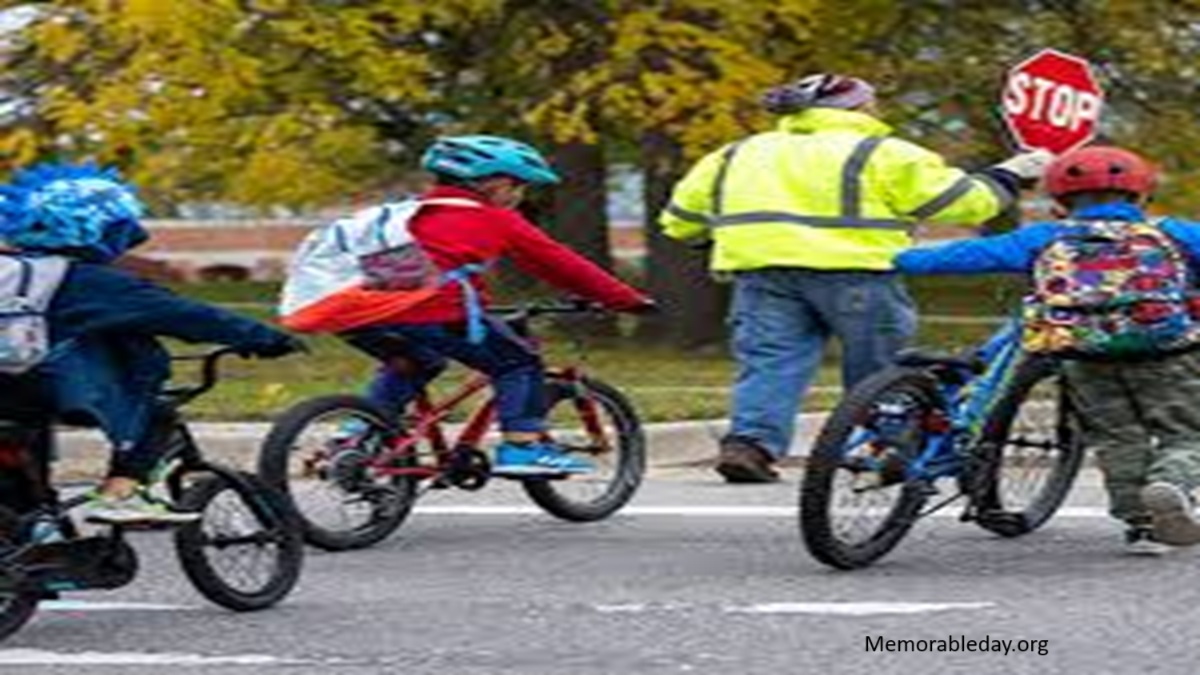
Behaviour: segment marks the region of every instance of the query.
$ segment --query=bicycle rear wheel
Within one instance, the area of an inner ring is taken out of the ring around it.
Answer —
[[[41,598],[41,593],[24,589],[24,580],[20,570],[0,565],[0,642],[19,631],[35,614]],[[15,513],[5,507],[0,507],[0,558],[19,544],[19,520]]]
[[[367,465],[385,450],[397,431],[384,414],[364,398],[350,395],[333,395],[307,400],[286,411],[276,420],[264,442],[258,465],[258,474],[264,482],[282,492],[301,522],[305,541],[330,552],[368,547],[391,535],[407,519],[417,495],[417,480],[409,477],[390,479],[373,476]]]
[[[615,388],[597,380],[586,378],[578,382],[551,379],[548,383],[548,423],[553,441],[566,452],[579,455],[595,466],[595,472],[558,479],[530,479],[523,481],[523,487],[530,498],[545,511],[561,519],[577,522],[597,521],[608,517],[624,506],[636,493],[644,474],[646,458],[646,443],[641,423],[631,403]]]
[[[176,553],[185,573],[198,590],[211,601],[235,611],[255,611],[277,604],[289,594],[299,579],[303,561],[303,539],[298,525],[280,494],[250,474],[238,472],[237,480],[219,474],[206,477],[189,486],[181,496],[178,504],[181,509],[201,513],[201,520],[181,527],[175,532]]]
[[[934,379],[925,371],[893,367],[867,379],[848,394],[830,415],[809,457],[800,492],[800,529],[806,547],[818,561],[842,570],[867,566],[890,552],[908,532],[927,499],[928,484],[905,480],[907,465],[923,448],[927,442],[926,419],[937,410],[939,399]]]
[[[1070,414],[1058,364],[1054,360],[1033,357],[1019,364],[1008,386],[996,403],[985,425],[981,440],[975,450],[974,470],[967,475],[979,526],[1008,538],[1034,531],[1048,521],[1064,501],[1080,469],[1085,453]]]

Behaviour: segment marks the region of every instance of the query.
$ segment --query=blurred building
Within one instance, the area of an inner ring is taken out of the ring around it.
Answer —
[[[252,212],[232,205],[218,204],[184,204],[179,210],[183,218],[171,220],[150,220],[146,223],[152,234],[151,241],[139,248],[130,263],[140,273],[164,280],[202,281],[211,280],[245,280],[268,281],[282,279],[293,251],[312,228],[364,205],[419,192],[421,187],[413,180],[387,193],[358,195],[347,203],[312,212],[307,218],[296,218],[282,211],[270,217],[253,217]],[[610,170],[608,182],[608,214],[611,225],[610,239],[614,258],[637,265],[645,256],[643,184],[640,171],[632,165],[617,165]],[[939,227],[918,227],[917,235],[921,242],[976,235],[975,228]],[[1025,219],[1043,218],[1048,214],[1048,205],[1044,199],[1031,199],[1023,204]]]
[[[282,279],[292,254],[305,236],[317,225],[318,221],[237,219],[233,220],[147,220],[146,224],[152,235],[148,243],[138,248],[125,265],[141,274],[165,281],[180,281],[245,280],[266,281]],[[639,260],[645,251],[641,227],[625,225],[611,229],[611,241],[615,256],[626,260]]]

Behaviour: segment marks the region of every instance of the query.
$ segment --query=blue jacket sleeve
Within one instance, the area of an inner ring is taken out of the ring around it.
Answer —
[[[66,337],[103,333],[172,337],[187,342],[221,344],[244,349],[272,346],[287,338],[286,334],[259,322],[206,304],[181,297],[162,287],[108,266],[82,263],[72,265],[50,308],[51,329]]]
[[[1052,223],[1040,223],[1021,228],[1007,234],[984,238],[952,242],[938,246],[913,248],[901,252],[894,260],[895,268],[902,273],[918,275],[947,274],[1024,273],[1031,269],[1038,253],[1052,241],[1058,228]]]
[[[1175,219],[1171,218],[1163,221],[1161,225],[1161,229],[1165,232],[1183,248],[1193,267],[1200,267],[1200,223]]]

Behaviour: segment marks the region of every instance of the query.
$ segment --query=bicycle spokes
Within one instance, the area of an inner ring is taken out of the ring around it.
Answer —
[[[386,431],[349,411],[335,411],[308,427],[294,442],[295,447],[288,471],[293,477],[289,483],[289,491],[294,502],[307,518],[339,528],[356,527],[370,521],[379,505],[386,505],[390,494],[394,493],[390,477],[381,475],[375,469],[375,461],[386,449],[388,440]]]

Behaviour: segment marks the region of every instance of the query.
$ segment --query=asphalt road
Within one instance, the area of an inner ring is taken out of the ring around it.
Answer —
[[[658,476],[646,485],[630,514],[592,525],[565,524],[534,512],[515,489],[435,495],[396,537],[370,550],[340,554],[311,553],[301,585],[287,603],[254,615],[234,615],[206,604],[183,579],[162,534],[139,535],[145,571],[134,585],[116,592],[75,595],[40,614],[30,626],[0,647],[0,673],[409,673],[899,673],[926,672],[1018,673],[1196,673],[1200,668],[1196,626],[1200,623],[1200,552],[1181,551],[1157,560],[1122,556],[1119,529],[1104,518],[1092,475],[1074,495],[1066,516],[1022,540],[1003,540],[949,517],[925,520],[890,558],[871,569],[846,574],[825,569],[806,555],[796,531],[794,483],[756,488],[717,486],[705,474],[682,471]],[[960,651],[887,653],[867,646],[890,640],[946,640],[929,646]],[[963,642],[984,640],[1003,651],[965,652]]]

